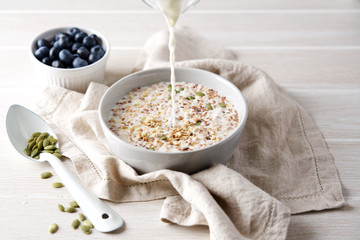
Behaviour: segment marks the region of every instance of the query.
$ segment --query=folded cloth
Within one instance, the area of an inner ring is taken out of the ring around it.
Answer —
[[[209,225],[210,239],[285,239],[290,218],[290,212],[294,213],[340,207],[344,204],[340,184],[333,159],[317,127],[305,110],[287,94],[263,71],[238,61],[235,53],[208,42],[188,29],[181,29],[176,32],[177,46],[176,52],[177,65],[204,69],[216,73],[233,82],[242,92],[247,102],[249,111],[247,123],[240,143],[227,167],[222,165],[217,165],[190,176],[186,174],[169,170],[160,170],[155,172],[139,175],[128,165],[119,158],[112,155],[108,148],[99,122],[97,109],[101,97],[108,87],[97,83],[91,83],[86,93],[82,94],[59,87],[48,87],[39,101],[36,111],[52,125],[59,139],[63,155],[71,159],[83,183],[101,198],[117,202],[145,201],[166,198],[160,214],[161,220],[187,226],[194,225]],[[152,67],[168,66],[167,32],[163,31],[154,35],[147,41],[135,67],[135,71]]]

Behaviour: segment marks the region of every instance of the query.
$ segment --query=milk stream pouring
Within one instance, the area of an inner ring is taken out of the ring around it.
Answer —
[[[173,127],[176,127],[176,120],[175,115],[176,111],[175,98],[175,84],[176,80],[175,75],[175,52],[176,44],[174,30],[175,25],[181,13],[181,8],[179,0],[157,0],[159,7],[167,22],[169,30],[169,41],[168,45],[170,54],[169,58],[170,62],[171,75],[170,79],[171,85],[171,94],[172,112],[172,116],[171,123]]]
[[[176,117],[175,90],[175,84],[176,80],[175,75],[175,54],[176,44],[174,30],[175,25],[180,15],[186,11],[190,7],[194,5],[200,1],[198,0],[187,1],[181,0],[157,0],[153,1],[149,0],[144,0],[144,2],[155,9],[159,9],[165,18],[168,25],[169,33],[169,41],[168,45],[170,54],[169,56],[171,75],[170,74],[171,90],[171,104],[172,108],[171,121],[172,127],[176,127]]]

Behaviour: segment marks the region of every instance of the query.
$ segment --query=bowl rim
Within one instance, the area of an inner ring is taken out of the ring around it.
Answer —
[[[238,87],[228,80],[219,75],[209,71],[197,68],[187,67],[175,67],[175,71],[194,71],[203,72],[212,75],[232,87],[239,95],[244,106],[244,116],[236,129],[228,136],[224,139],[218,142],[206,147],[199,149],[187,151],[179,152],[172,152],[154,151],[147,149],[135,146],[123,140],[111,131],[102,115],[102,108],[105,97],[110,93],[115,86],[119,85],[123,81],[134,76],[141,74],[146,74],[154,72],[165,71],[165,70],[170,71],[170,67],[160,67],[158,68],[153,68],[139,71],[128,75],[120,79],[107,89],[103,95],[100,101],[98,109],[98,114],[100,121],[102,127],[109,133],[112,138],[117,139],[120,143],[133,150],[138,151],[142,153],[154,154],[167,155],[175,155],[192,154],[213,148],[215,148],[229,141],[242,130],[246,123],[248,115],[248,107],[245,99]]]
[[[101,38],[102,42],[101,46],[104,47],[104,42],[107,47],[107,48],[104,55],[97,61],[96,62],[83,67],[75,68],[56,68],[45,64],[36,58],[34,54],[36,49],[36,42],[42,35],[46,35],[50,32],[56,31],[59,32],[65,32],[69,29],[73,27],[61,26],[63,27],[55,27],[44,31],[36,35],[36,36],[30,43],[29,49],[30,57],[34,60],[33,62],[37,64],[39,63],[44,67],[50,70],[62,72],[74,72],[82,70],[86,70],[94,67],[95,66],[100,65],[102,62],[107,60],[109,56],[111,48],[110,42],[108,38],[103,34],[96,30],[91,28],[81,27],[75,27],[87,33],[95,34]]]

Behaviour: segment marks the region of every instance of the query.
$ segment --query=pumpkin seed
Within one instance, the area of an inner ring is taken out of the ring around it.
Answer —
[[[213,110],[213,106],[212,108],[211,104],[206,104],[206,106],[209,110]]]
[[[45,139],[44,141],[43,139],[43,148],[44,148],[49,145],[50,145],[50,140],[49,139]]]
[[[65,209],[63,205],[62,204],[58,204],[58,208],[61,212],[65,212]]]
[[[77,219],[76,219],[71,223],[71,227],[74,229],[80,228],[79,227],[80,225],[80,221]]]
[[[60,153],[60,148],[58,148],[53,152],[57,153]]]
[[[31,153],[30,157],[31,156],[33,158],[38,154],[38,150],[36,147]]]
[[[35,159],[39,159],[41,157],[38,155],[34,156],[36,157],[32,157]]]
[[[72,213],[76,212],[77,211],[75,207],[67,207],[69,208],[65,208],[65,212]]]
[[[86,219],[87,218],[83,215],[85,214],[79,213],[79,218],[81,221],[85,221]]]
[[[77,202],[76,201],[72,201],[68,204],[72,207],[79,208],[79,206]]]
[[[54,145],[55,144],[59,141],[58,140],[52,137],[47,138],[49,139],[50,143]]]
[[[51,234],[54,234],[58,229],[59,228],[57,224],[55,223],[54,223],[50,225],[48,229]]]
[[[163,136],[159,139],[162,140],[166,140],[167,138],[167,136]]]
[[[203,122],[200,120],[198,120],[195,125],[198,126]]]
[[[223,102],[221,102],[219,103],[220,107],[225,108],[226,108],[226,104]]]
[[[152,147],[151,147],[148,149],[154,151],[156,150]]]
[[[49,135],[49,133],[45,132],[43,133],[42,133],[38,136],[41,137],[47,138]]]
[[[51,154],[55,152],[52,150],[42,150],[41,153],[50,153]]]
[[[83,225],[87,226],[91,228],[94,228],[93,224],[88,220],[85,220],[83,223]]]
[[[62,157],[63,156],[59,153],[55,152],[52,154],[58,158]]]
[[[169,97],[166,99],[171,100],[171,96],[167,96]]]
[[[180,87],[180,91],[184,91],[184,90],[183,86],[181,89]]]
[[[43,140],[40,140],[38,144],[37,143],[37,147],[40,151],[43,147]]]
[[[175,89],[176,94],[180,93],[180,91],[176,90]]]
[[[205,96],[205,94],[201,92],[196,92],[195,94],[198,96]]]
[[[27,147],[26,149],[25,147],[24,152],[27,156],[30,156],[31,153],[29,149]]]
[[[36,140],[33,140],[33,141],[29,143],[27,148],[30,150],[33,148],[36,143]]]
[[[45,139],[45,137],[40,135],[41,136],[37,137],[36,142],[37,145],[40,141]]]
[[[52,187],[56,188],[60,188],[64,186],[61,182],[54,182],[52,185]]]
[[[56,146],[54,145],[49,145],[44,148],[46,150],[52,150],[56,149]]]
[[[85,234],[91,234],[92,232],[91,228],[90,227],[85,225],[81,225],[80,228],[81,231]]]
[[[195,99],[195,96],[191,96],[189,97],[191,100]]]
[[[34,138],[40,136],[41,133],[40,132],[36,132],[32,134],[33,139]]]
[[[50,172],[42,172],[44,173],[40,173],[42,174],[40,175],[42,179],[46,179],[51,177],[54,175]]]
[[[32,151],[36,149],[37,149],[37,143],[35,141],[35,143],[31,149],[31,151]]]

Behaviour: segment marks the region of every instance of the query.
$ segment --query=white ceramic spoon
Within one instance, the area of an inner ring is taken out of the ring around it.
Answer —
[[[58,158],[51,154],[47,153],[41,153],[39,160],[29,157],[23,152],[27,145],[27,141],[34,132],[47,132],[55,138],[57,138],[55,133],[51,127],[39,116],[26,108],[19,105],[12,105],[8,111],[6,119],[6,127],[9,139],[16,150],[26,158],[36,162],[41,162],[48,161],[54,169],[60,178],[82,210],[86,216],[93,224],[96,229],[101,232],[111,232],[121,227],[124,222],[120,216],[106,204],[82,186],[78,179],[72,175]]]

